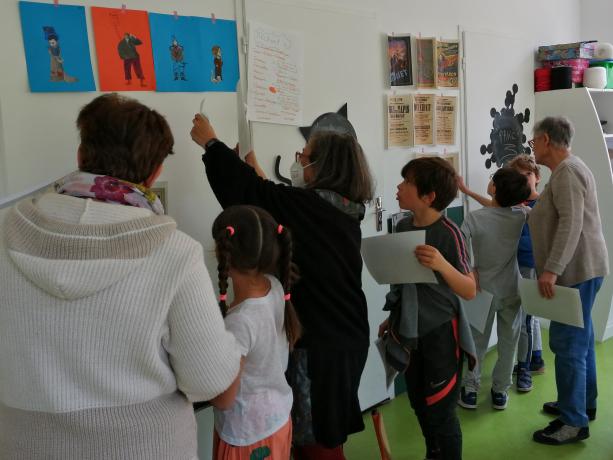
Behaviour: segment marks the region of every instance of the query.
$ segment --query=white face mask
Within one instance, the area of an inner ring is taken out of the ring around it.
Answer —
[[[300,188],[304,188],[306,184],[304,177],[304,169],[305,169],[315,163],[315,162],[310,163],[304,166],[303,166],[298,159],[290,166],[290,174],[292,186]]]

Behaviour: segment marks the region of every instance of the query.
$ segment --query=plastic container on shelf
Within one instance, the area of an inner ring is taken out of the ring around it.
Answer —
[[[594,54],[595,42],[575,42],[577,43],[562,44],[543,46],[538,47],[538,60],[543,61],[573,59],[581,58],[586,59],[592,59]]]
[[[590,61],[590,67],[605,67],[607,74],[607,80],[606,89],[613,89],[613,60],[606,60],[602,61]]]
[[[585,69],[589,67],[590,63],[590,59],[578,58],[573,59],[549,60],[542,62],[543,67],[553,68],[554,67],[564,66],[568,66],[572,68],[572,79],[573,83],[581,84],[583,80],[583,73]]]
[[[606,88],[608,82],[607,77],[607,69],[603,67],[598,66],[594,66],[584,70],[583,86],[588,87],[586,88],[602,89]]]

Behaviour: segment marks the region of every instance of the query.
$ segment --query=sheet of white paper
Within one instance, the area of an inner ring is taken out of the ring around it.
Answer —
[[[474,299],[468,301],[459,297],[462,306],[471,326],[478,330],[479,332],[483,333],[485,329],[486,323],[489,313],[493,296],[492,294],[483,290],[478,292]]]
[[[388,364],[386,359],[385,352],[385,345],[382,338],[377,338],[375,344],[382,360],[386,374],[386,384],[388,388],[392,385],[398,373],[395,369]]]
[[[538,287],[538,281],[529,279],[520,279],[520,283],[519,288],[522,301],[522,306],[526,312],[532,315],[552,320],[561,323],[582,328],[584,327],[582,306],[579,291],[578,289],[559,286],[554,286],[554,297],[551,299],[546,299],[541,296]]]
[[[425,230],[395,233],[371,237],[363,239],[361,251],[366,265],[369,271],[378,284],[425,283],[437,283],[434,272],[420,264],[414,253],[416,246],[425,244]]]
[[[204,117],[208,119],[209,118],[205,110],[205,106],[206,98],[205,96],[201,101],[200,106],[200,114]]]
[[[241,158],[244,158],[247,153],[252,150],[252,141],[251,130],[247,118],[247,109],[246,102],[244,98],[244,93],[242,89],[242,82],[239,80],[237,84],[237,113],[239,144],[239,153]]]
[[[249,120],[263,122],[295,125],[300,126],[302,122],[304,75],[304,36],[300,33],[282,30],[254,22],[249,22],[248,76],[248,98],[247,103],[248,109],[247,116]]]

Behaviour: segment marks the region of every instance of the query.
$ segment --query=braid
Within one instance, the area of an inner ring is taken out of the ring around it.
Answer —
[[[231,244],[230,235],[226,229],[224,229],[216,240],[217,248],[218,268],[218,283],[220,294],[219,306],[222,314],[225,318],[228,309],[226,301],[226,298],[228,286],[228,276],[230,265]]]
[[[279,226],[280,231],[278,234],[280,243],[279,272],[279,277],[285,293],[289,294],[292,286],[298,277],[296,265],[292,262],[292,253],[293,251],[291,233],[287,228]],[[285,302],[284,327],[291,350],[299,338],[302,331],[301,325],[291,300],[287,299]]]

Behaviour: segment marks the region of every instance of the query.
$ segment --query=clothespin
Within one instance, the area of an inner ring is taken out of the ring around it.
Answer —
[[[176,10],[174,10],[173,13],[174,19],[177,20],[178,20],[178,14]]]
[[[122,14],[125,14],[126,12],[126,8],[127,10],[126,4],[122,4],[121,8],[122,10]]]
[[[211,13],[211,18],[212,24],[215,24],[216,22],[216,17],[214,13]]]
[[[59,0],[53,0],[54,6],[57,7],[59,6]]]

